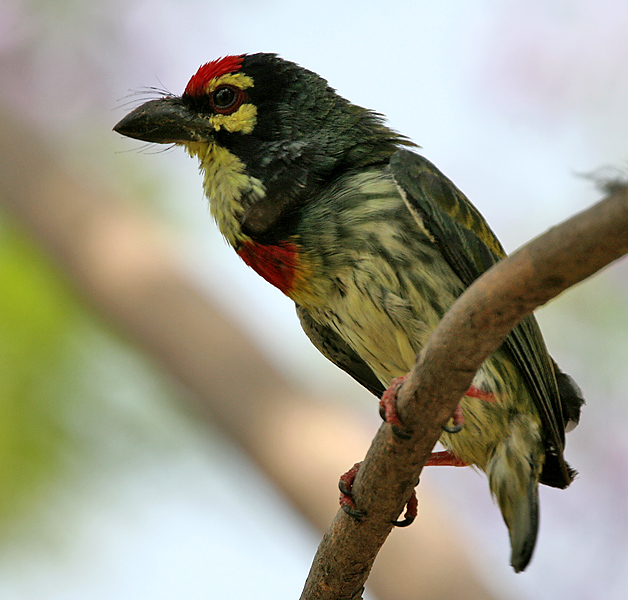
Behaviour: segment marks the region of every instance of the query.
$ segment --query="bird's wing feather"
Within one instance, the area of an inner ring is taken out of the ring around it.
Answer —
[[[315,321],[305,309],[297,305],[296,309],[302,328],[315,347],[329,360],[347,373],[377,397],[381,397],[385,389],[384,385],[380,382],[368,365],[359,356],[341,337],[330,328]]]
[[[431,163],[421,156],[406,150],[399,150],[393,156],[390,163],[393,176],[410,210],[423,227],[430,233],[448,263],[467,287],[485,271],[507,254],[482,216],[456,186]],[[504,344],[525,379],[541,417],[545,435],[547,456],[542,481],[556,487],[563,487],[569,484],[573,476],[561,455],[564,445],[564,420],[561,400],[556,381],[553,365],[535,318],[531,316],[525,319],[511,332]]]

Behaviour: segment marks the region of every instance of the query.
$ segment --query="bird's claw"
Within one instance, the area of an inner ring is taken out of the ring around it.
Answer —
[[[455,410],[450,420],[452,424],[450,425],[443,425],[442,428],[445,432],[452,434],[456,434],[462,430],[464,426],[464,418],[461,407],[462,406],[458,405]]]
[[[456,424],[452,425],[443,425],[442,428],[446,433],[453,434],[459,433],[463,428],[463,424]]]
[[[413,489],[412,493],[405,507],[405,514],[403,520],[396,520],[391,523],[397,527],[406,527],[412,524],[416,518],[418,513],[418,500],[415,489]]]

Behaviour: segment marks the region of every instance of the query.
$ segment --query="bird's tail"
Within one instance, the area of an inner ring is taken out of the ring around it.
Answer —
[[[524,571],[530,560],[536,543],[539,519],[538,484],[544,458],[544,452],[539,425],[532,419],[519,413],[511,422],[510,434],[498,444],[486,467],[491,491],[499,506],[509,531],[511,546],[511,564],[516,572]]]

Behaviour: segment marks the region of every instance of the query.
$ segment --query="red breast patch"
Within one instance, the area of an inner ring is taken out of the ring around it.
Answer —
[[[282,242],[278,245],[264,245],[249,241],[245,241],[237,252],[241,259],[266,280],[287,295],[292,291],[298,265],[298,246],[292,242]]]

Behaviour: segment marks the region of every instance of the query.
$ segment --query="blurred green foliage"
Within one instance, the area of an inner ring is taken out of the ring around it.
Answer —
[[[42,487],[54,481],[61,471],[65,451],[72,439],[63,423],[66,406],[76,399],[75,373],[69,366],[74,360],[74,345],[70,342],[82,311],[81,306],[59,274],[25,236],[7,223],[0,221],[0,527],[9,518],[28,511],[41,495]]]
[[[198,429],[205,440],[207,424],[202,425],[182,408],[181,398],[186,392],[164,374],[162,369],[109,329],[74,290],[70,282],[43,251],[0,213],[0,544],[9,542],[12,532],[19,536],[38,515],[38,524],[56,537],[69,528],[69,523],[58,523],[49,510],[60,497],[71,495],[82,485],[111,485],[126,473],[134,472],[149,460],[173,457],[184,451],[181,440],[190,440]]]

